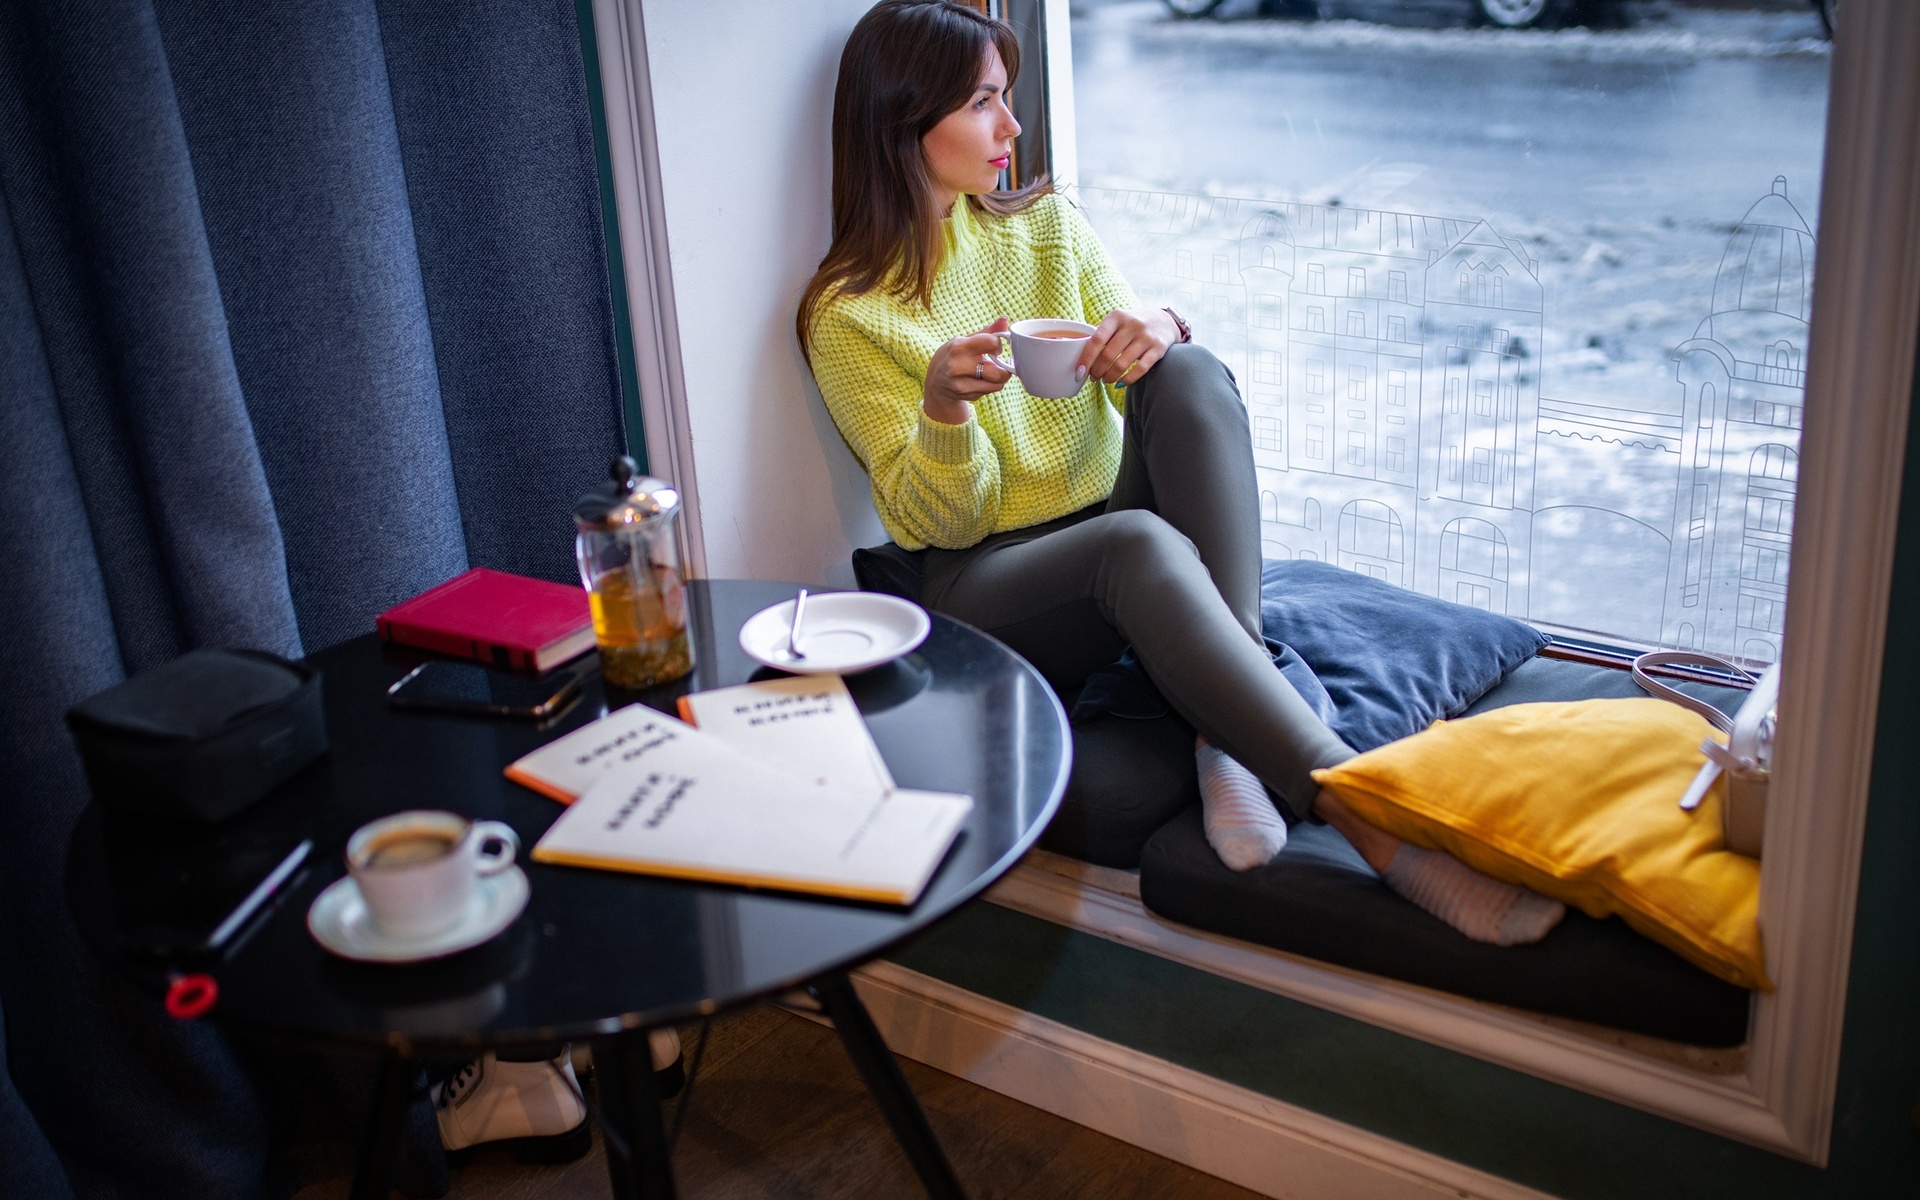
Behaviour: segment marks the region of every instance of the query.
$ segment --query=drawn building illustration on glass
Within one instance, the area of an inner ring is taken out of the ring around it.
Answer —
[[[1667,395],[1644,410],[1543,396],[1546,298],[1538,260],[1487,222],[1332,206],[1086,188],[1077,197],[1144,298],[1190,313],[1201,338],[1236,374],[1247,402],[1260,485],[1263,544],[1267,557],[1319,559],[1440,597],[1603,638],[1713,650],[1763,662],[1778,657],[1801,420],[1814,238],[1778,177],[1728,237],[1707,314],[1671,355],[1678,410]]]

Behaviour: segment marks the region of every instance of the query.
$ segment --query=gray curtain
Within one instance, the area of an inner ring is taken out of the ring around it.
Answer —
[[[260,1100],[214,1028],[168,1022],[153,999],[123,989],[79,947],[60,893],[66,838],[87,795],[60,716],[76,700],[193,647],[234,644],[297,656],[370,631],[375,612],[473,565],[571,579],[569,505],[621,447],[619,384],[589,115],[572,0],[14,0],[0,7],[0,682],[0,1139],[0,1195],[252,1197],[268,1190]]]

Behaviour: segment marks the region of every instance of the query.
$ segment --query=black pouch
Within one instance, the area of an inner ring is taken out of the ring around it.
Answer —
[[[68,710],[66,719],[78,745],[95,799],[111,811],[135,816],[207,823],[220,821],[251,805],[327,750],[320,672],[264,652],[228,649],[195,650],[97,694]]]

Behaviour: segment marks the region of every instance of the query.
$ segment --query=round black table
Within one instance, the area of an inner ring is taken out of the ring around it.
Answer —
[[[672,713],[678,695],[771,675],[739,650],[736,632],[749,614],[794,595],[793,584],[698,580],[689,589],[698,668],[688,680],[634,694],[604,687],[595,671],[580,704],[549,725],[393,711],[385,688],[427,656],[363,637],[310,656],[323,672],[331,752],[249,812],[212,831],[168,832],[126,826],[90,808],[75,833],[69,861],[69,901],[88,940],[150,986],[165,980],[161,967],[130,962],[120,942],[133,894],[168,861],[242,842],[310,836],[316,845],[305,876],[227,958],[206,967],[220,988],[213,1018],[272,1034],[383,1047],[386,1059],[353,1195],[385,1197],[420,1055],[585,1039],[594,1046],[602,1123],[623,1128],[606,1142],[615,1196],[670,1196],[673,1190],[645,1031],[805,986],[814,990],[931,1194],[959,1195],[958,1185],[914,1098],[845,973],[921,932],[988,887],[1028,849],[1058,807],[1067,780],[1071,737],[1060,703],[1034,668],[992,638],[936,614],[928,640],[909,656],[846,681],[899,785],[972,794],[976,803],[964,831],[917,903],[905,909],[533,863],[521,856],[533,890],[528,909],[509,930],[485,946],[434,963],[382,967],[339,960],[325,953],[305,931],[305,910],[319,890],[342,874],[345,838],[363,822],[405,808],[439,808],[510,823],[529,848],[561,811],[556,803],[505,779],[501,769],[527,751],[634,700]]]

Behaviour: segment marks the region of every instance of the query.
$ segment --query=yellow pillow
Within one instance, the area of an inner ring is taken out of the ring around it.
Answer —
[[[1601,699],[1576,702],[1517,704],[1465,719],[1437,722],[1423,732],[1314,773],[1315,780],[1364,819],[1418,846],[1445,851],[1490,876],[1523,885],[1597,917],[1614,916],[1716,976],[1743,987],[1769,990],[1757,918],[1760,863],[1726,849],[1723,830],[1724,778],[1691,814],[1676,803],[1705,759],[1698,747],[1706,736],[1725,741],[1701,717],[1657,699]]]

